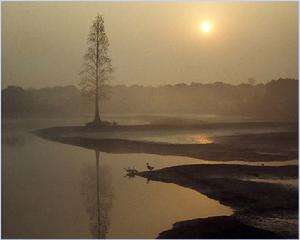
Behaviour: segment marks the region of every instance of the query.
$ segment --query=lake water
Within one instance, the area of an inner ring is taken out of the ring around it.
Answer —
[[[98,162],[99,184],[97,188],[97,164],[96,153],[90,150],[48,141],[32,135],[29,131],[47,126],[43,123],[39,122],[8,121],[3,123],[2,154],[2,231],[4,238],[95,238],[99,237],[114,238],[155,238],[162,231],[169,229],[176,222],[196,218],[232,214],[231,209],[195,191],[172,184],[156,182],[147,182],[145,178],[136,177],[130,179],[126,177],[124,168],[133,166],[140,170],[146,170],[146,161],[157,168],[190,163],[199,163],[199,161],[189,158],[143,154],[110,154],[100,153]],[[98,189],[100,198],[97,203],[97,189]],[[100,228],[97,226],[100,219]]]
[[[126,172],[123,168],[134,167],[139,170],[146,170],[147,161],[156,168],[186,164],[217,163],[185,157],[150,155],[152,154],[117,154],[97,153],[91,150],[48,141],[31,134],[30,131],[41,128],[59,125],[70,125],[69,121],[52,119],[46,121],[12,120],[2,122],[2,129],[3,133],[2,140],[2,233],[5,238],[146,238],[156,238],[159,233],[172,227],[175,222],[191,219],[232,214],[232,210],[216,201],[190,189],[181,187],[177,185],[149,181],[139,177],[131,178],[125,177]],[[160,134],[133,136],[137,139],[167,141],[174,142],[178,141],[207,143],[212,135],[207,132],[187,132],[168,135]],[[77,122],[73,120],[72,124],[82,123],[82,119]],[[99,200],[96,196],[99,191]]]

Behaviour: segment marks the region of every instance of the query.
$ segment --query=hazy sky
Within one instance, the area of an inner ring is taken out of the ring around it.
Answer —
[[[104,15],[106,29],[110,43],[110,53],[116,70],[111,84],[124,84],[159,85],[166,84],[198,82],[203,83],[221,81],[235,84],[245,82],[251,77],[255,78],[258,82],[264,82],[282,77],[298,78],[298,2],[292,2],[241,2],[237,3],[195,2],[190,3],[180,2],[171,3],[167,2],[156,3],[136,2],[129,3],[39,2],[2,2],[2,87],[9,85],[19,85],[25,87],[42,87],[60,85],[78,84],[83,55],[86,49],[86,40],[90,25],[97,12]],[[208,33],[201,32],[198,25],[207,20],[212,24],[212,30]]]

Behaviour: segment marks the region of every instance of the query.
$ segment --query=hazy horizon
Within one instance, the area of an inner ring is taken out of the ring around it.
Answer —
[[[158,3],[138,2],[115,3],[99,2],[4,2],[2,6],[2,88],[12,84],[27,88],[50,87],[60,85],[78,85],[83,53],[87,49],[86,41],[91,23],[97,13],[103,14],[107,33],[110,43],[110,52],[115,70],[111,84],[155,86],[180,83],[211,83],[219,81],[232,84],[238,84],[246,82],[248,78],[254,78],[257,83],[264,83],[273,79],[284,78],[298,79],[298,2],[243,2],[229,3],[207,2],[177,2],[173,3],[167,2]],[[204,21],[212,22],[212,31],[208,35],[199,30],[199,25]]]
[[[2,83],[1,87],[2,141],[2,237],[8,239],[293,239],[298,237],[299,201],[298,182],[299,91],[298,68],[298,2],[104,2],[100,1],[86,2],[15,2],[2,3]]]
[[[260,82],[253,84],[247,82],[233,83],[228,83],[220,81],[204,83],[198,82],[189,82],[187,83],[183,82],[179,82],[171,84],[151,85],[144,85],[138,84],[132,83],[134,84],[121,84],[123,83],[117,84],[111,84],[111,87],[124,87],[129,88],[133,87],[154,88],[162,88],[167,86],[171,86],[176,87],[174,86],[184,84],[187,86],[193,86],[193,84],[202,84],[203,86],[207,85],[216,84],[223,84],[231,86],[239,86],[245,84],[251,85],[252,86],[256,86],[263,85],[265,86],[273,81],[288,80],[298,81],[298,77],[297,79],[285,78],[281,78],[277,79],[274,79],[260,83]],[[49,88],[57,88],[74,87],[78,89],[78,90],[82,90],[81,89],[79,85],[75,84],[53,85],[49,86],[26,87],[19,85],[18,85],[9,84],[6,86],[2,86],[2,90],[6,89],[9,87],[20,87],[25,90],[39,90]]]

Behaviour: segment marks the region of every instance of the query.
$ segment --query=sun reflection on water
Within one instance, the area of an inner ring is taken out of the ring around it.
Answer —
[[[194,135],[190,137],[194,140],[192,141],[195,141],[196,143],[203,144],[209,144],[213,143],[212,139],[211,139],[204,135]]]

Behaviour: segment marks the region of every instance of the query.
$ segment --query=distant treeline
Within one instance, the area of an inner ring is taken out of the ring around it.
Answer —
[[[193,83],[188,85],[186,84],[166,85],[157,87],[148,87],[135,85],[129,86],[119,85],[111,87],[108,94],[109,98],[105,100],[101,101],[100,108],[102,113],[135,114],[133,113],[193,114],[209,114],[224,115],[245,116],[263,118],[273,120],[297,121],[298,117],[298,80],[290,79],[281,79],[277,80],[273,80],[266,84],[253,85],[247,84],[233,85],[220,82],[209,84]],[[23,117],[78,116],[89,113],[93,113],[93,102],[88,101],[81,96],[80,90],[73,86],[33,89],[25,89],[15,86],[10,86],[2,90],[2,117]]]

